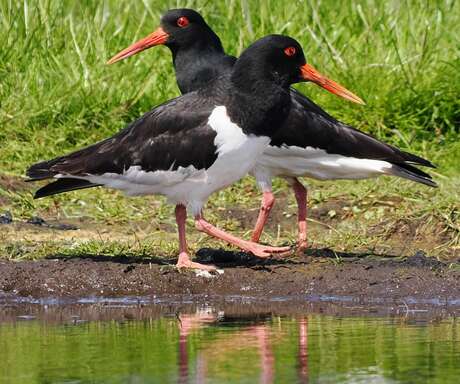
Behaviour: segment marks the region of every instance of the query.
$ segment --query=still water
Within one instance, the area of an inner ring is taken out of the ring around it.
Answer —
[[[313,313],[276,314],[272,312],[248,311],[241,307],[228,311],[205,305],[185,309],[168,307],[81,306],[42,308],[0,308],[0,383],[446,383],[460,383],[460,327],[454,317],[422,319],[409,316],[372,317],[368,316],[335,316]]]

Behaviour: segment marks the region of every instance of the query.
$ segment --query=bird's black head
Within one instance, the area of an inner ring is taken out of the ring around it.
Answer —
[[[194,46],[207,47],[223,50],[222,45],[218,37],[208,25],[200,14],[194,10],[183,8],[181,9],[173,9],[166,12],[161,19],[161,27],[169,35],[165,44],[173,50],[186,49]]]
[[[268,81],[284,88],[294,83],[306,81],[311,81],[332,93],[354,102],[363,104],[362,100],[342,86],[323,75],[307,63],[302,49],[299,43],[295,40],[287,36],[279,35],[268,35],[258,40],[246,49],[242,54],[235,65],[232,77],[233,82],[242,88],[255,87],[260,88],[262,83]]]
[[[223,48],[219,38],[207,24],[201,15],[197,12],[191,9],[181,8],[183,9],[172,9],[167,11],[161,18],[160,27],[149,35],[133,44],[110,59],[107,63],[111,64],[140,52],[151,47],[159,45],[166,45],[171,49],[174,55],[180,50],[187,50],[191,48],[197,48],[201,50],[214,50],[223,52]]]
[[[273,82],[282,87],[288,87],[292,84],[303,80],[301,68],[307,63],[301,46],[297,41],[287,36],[277,35],[268,35],[258,40],[247,48],[241,55],[237,62],[232,77],[232,81],[249,86],[256,84],[259,80]]]

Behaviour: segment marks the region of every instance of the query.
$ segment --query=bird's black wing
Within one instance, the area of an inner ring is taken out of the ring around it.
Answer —
[[[271,146],[294,146],[311,147],[321,149],[328,153],[364,159],[382,160],[395,164],[412,164],[430,167],[435,167],[431,162],[416,155],[398,149],[352,127],[338,121],[298,91],[291,89],[292,105],[288,118],[272,139]]]
[[[167,102],[155,108],[112,137],[80,150],[64,156],[32,165],[27,171],[27,175],[33,180],[37,180],[49,178],[59,174],[71,176],[100,175],[106,173],[122,173],[132,166],[139,166],[143,171],[174,170],[180,167],[193,166],[197,169],[207,169],[213,164],[217,157],[214,141],[216,132],[207,125],[208,118],[214,107],[210,101],[201,97],[197,97],[197,93],[190,93]],[[76,188],[84,188],[92,185],[77,185]],[[65,184],[65,191],[70,190],[71,185]]]

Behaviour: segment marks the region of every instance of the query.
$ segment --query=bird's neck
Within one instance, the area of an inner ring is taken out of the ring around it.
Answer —
[[[173,59],[173,63],[176,74],[176,80],[179,88],[183,94],[196,90],[206,85],[217,78],[231,70],[231,65],[228,64],[228,57],[223,50],[222,45],[204,45],[197,41],[194,45],[186,48],[177,49],[171,48]]]
[[[248,134],[264,135],[272,137],[287,118],[291,105],[291,98],[289,90],[290,84],[287,77],[283,77],[273,69],[269,69],[266,62],[251,53],[245,52],[240,57],[235,64],[230,77],[230,82],[233,89],[232,95],[234,95],[232,105],[234,110],[230,111],[236,120],[243,115],[244,126]]]
[[[291,105],[291,101],[289,88],[285,89],[274,83],[260,79],[247,80],[252,84],[249,86],[240,87],[237,85],[233,84],[232,101],[229,110],[229,115],[234,122],[241,126],[246,134],[253,134],[259,136],[266,136],[270,137],[274,136],[288,116]]]

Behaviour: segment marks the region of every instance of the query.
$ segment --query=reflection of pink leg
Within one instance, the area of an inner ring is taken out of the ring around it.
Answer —
[[[199,351],[196,360],[196,378],[195,382],[198,383],[204,383],[206,382],[207,372],[207,362],[205,354],[201,353],[201,351]]]
[[[272,192],[264,192],[261,206],[258,217],[251,239],[251,241],[255,242],[259,242],[264,227],[268,219],[271,210],[274,204],[275,199]]]
[[[195,216],[195,225],[198,230],[224,241],[236,246],[245,251],[253,254],[259,257],[267,257],[275,253],[280,253],[289,251],[290,247],[275,247],[265,246],[252,242],[244,240],[232,235],[225,232],[215,227],[211,224],[206,221],[201,215]]]
[[[178,360],[179,370],[179,377],[178,381],[180,384],[184,384],[189,382],[189,378],[188,359],[187,340],[187,336],[180,333],[179,338],[179,357],[178,355],[179,361]]]
[[[275,359],[269,343],[269,336],[268,331],[266,326],[258,326],[254,328],[254,330],[258,341],[261,360],[261,368],[262,370],[260,379],[260,383],[265,384],[272,383],[274,380],[274,363]]]
[[[297,178],[294,178],[292,184],[295,195],[298,207],[298,250],[302,251],[307,248],[307,226],[306,222],[307,210],[307,191],[306,189]]]
[[[213,266],[200,264],[201,263],[192,262],[189,256],[187,251],[187,247],[185,229],[186,215],[187,217],[185,206],[178,204],[180,205],[176,205],[175,212],[179,235],[179,257],[176,265],[178,269],[179,268],[188,268],[208,270],[214,270],[217,269]]]
[[[189,375],[187,343],[188,338],[192,332],[197,330],[209,324],[213,323],[217,320],[217,316],[213,313],[207,313],[198,312],[194,314],[180,314],[179,317],[179,383],[189,383]],[[204,383],[206,378],[206,372],[207,368],[206,355],[201,353],[198,351],[196,359],[196,383]]]
[[[308,383],[308,325],[307,320],[308,319],[304,318],[299,321],[299,342],[298,363],[298,367],[299,371],[298,374],[300,383]]]

